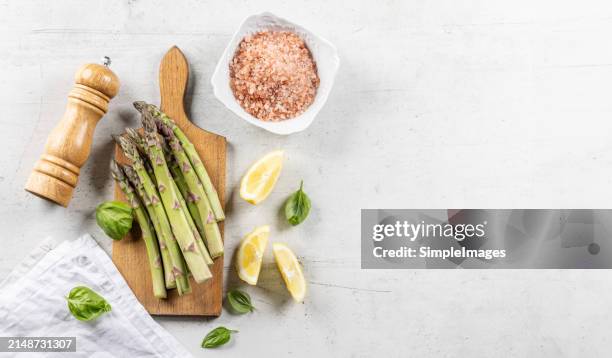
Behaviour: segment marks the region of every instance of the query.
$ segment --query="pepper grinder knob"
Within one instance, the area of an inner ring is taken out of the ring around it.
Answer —
[[[108,103],[118,92],[120,84],[118,77],[109,69],[110,59],[105,58],[105,65],[95,64],[87,64],[81,67],[75,74],[75,83],[68,96],[68,101],[64,115],[48,137],[44,153],[36,164],[25,186],[26,191],[65,207],[69,204],[78,181],[80,169],[89,156],[94,132],[97,123],[108,110]]]

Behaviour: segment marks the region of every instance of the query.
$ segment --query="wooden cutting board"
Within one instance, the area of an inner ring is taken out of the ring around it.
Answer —
[[[153,295],[151,278],[144,244],[140,237],[140,233],[137,227],[126,237],[120,241],[113,242],[112,259],[136,296],[151,315],[163,315],[219,316],[222,308],[223,264],[223,257],[217,258],[211,269],[213,278],[202,284],[198,284],[191,280],[192,293],[179,297],[175,290],[169,290],[168,299],[157,299]],[[192,141],[205,165],[213,183],[219,194],[221,203],[224,207],[226,156],[226,138],[200,129],[189,120],[184,109],[184,98],[189,75],[188,63],[182,52],[175,46],[166,53],[161,62],[159,78],[161,97],[161,109],[173,119]],[[119,200],[126,200],[118,185],[115,185],[115,197]],[[128,162],[117,146],[116,151],[116,159],[121,162]],[[219,223],[220,231],[223,238],[223,223]]]

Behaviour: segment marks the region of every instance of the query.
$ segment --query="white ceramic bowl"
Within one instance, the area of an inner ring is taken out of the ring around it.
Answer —
[[[318,36],[298,25],[269,13],[265,12],[260,14],[250,16],[244,20],[226,48],[217,65],[211,80],[214,93],[219,101],[241,118],[250,123],[274,133],[284,135],[302,131],[310,125],[328,98],[340,63],[336,48],[328,41]],[[242,39],[247,35],[265,30],[277,30],[291,31],[299,35],[306,43],[316,63],[320,82],[315,99],[305,112],[296,117],[278,122],[263,121],[258,119],[247,112],[239,105],[230,87],[229,65]]]

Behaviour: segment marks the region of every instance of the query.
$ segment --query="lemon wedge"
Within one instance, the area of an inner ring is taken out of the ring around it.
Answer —
[[[293,298],[297,302],[303,302],[306,292],[306,284],[301,266],[292,250],[287,245],[280,243],[273,243],[273,252],[276,263],[281,274],[285,282],[287,288]]]
[[[282,168],[284,153],[283,151],[274,151],[266,155],[253,164],[242,179],[240,187],[240,196],[246,201],[254,205],[256,205],[266,199],[273,189],[278,179]]]
[[[261,268],[261,265],[264,251],[267,244],[270,231],[270,227],[267,225],[257,227],[257,228],[243,238],[240,244],[236,258],[236,268],[239,278],[251,285],[256,285]]]

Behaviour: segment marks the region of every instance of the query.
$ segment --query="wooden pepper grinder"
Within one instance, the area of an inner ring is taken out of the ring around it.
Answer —
[[[117,94],[120,84],[118,77],[109,69],[110,59],[105,57],[104,65],[94,64],[86,64],[77,71],[75,77],[75,84],[69,94],[65,113],[60,121],[50,134],[47,140],[44,153],[36,164],[24,188],[29,192],[63,206],[67,207],[71,199],[78,180],[80,169],[89,156],[95,127],[100,119],[108,110],[108,102]]]

